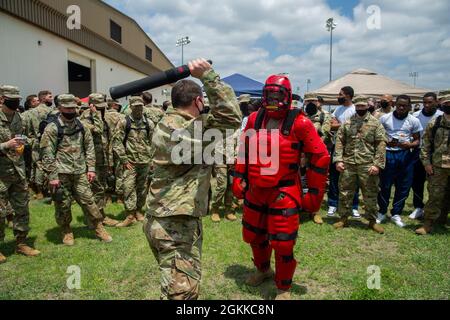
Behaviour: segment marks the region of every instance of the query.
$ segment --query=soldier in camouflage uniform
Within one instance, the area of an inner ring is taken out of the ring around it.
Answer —
[[[105,119],[107,106],[105,95],[100,93],[94,93],[89,96],[89,109],[83,112],[80,118],[80,120],[84,127],[90,131],[92,135],[94,144],[96,163],[95,167],[96,177],[90,186],[94,195],[95,201],[98,208],[103,217],[103,224],[107,226],[115,226],[120,222],[106,216],[105,209],[107,201],[107,197],[106,193],[108,189],[107,179],[111,175],[113,175],[113,165],[110,154],[111,131],[108,124]],[[84,212],[86,217],[87,212]]]
[[[326,145],[328,150],[331,150],[333,144],[332,140],[331,125],[332,116],[319,108],[319,99],[317,95],[313,93],[306,93],[304,99],[304,111],[306,115],[312,122],[322,140]],[[323,220],[319,212],[311,214],[313,218],[314,223],[319,224],[319,225],[323,224]],[[307,159],[304,161],[308,162]],[[306,167],[308,165],[306,162]]]
[[[131,114],[119,122],[113,140],[113,148],[120,162],[124,169],[123,176],[124,200],[127,217],[123,222],[117,225],[117,227],[127,227],[138,221],[143,221],[144,217],[142,210],[145,204],[148,191],[148,178],[150,174],[151,154],[151,144],[153,132],[156,124],[152,119],[144,116],[144,104],[143,99],[139,96],[130,97],[130,102]]]
[[[118,197],[117,202],[121,204],[123,203],[123,167],[120,160],[117,156],[113,151],[113,146],[112,139],[114,136],[119,122],[125,119],[125,115],[121,114],[121,106],[118,101],[114,100],[108,100],[108,109],[105,114],[105,122],[107,123],[109,131],[109,136],[111,139],[109,145],[109,149],[108,153],[110,158],[109,163],[113,165],[115,179],[115,183],[114,190],[116,196]]]
[[[23,154],[26,139],[23,135],[23,124],[18,109],[21,99],[18,87],[8,86],[1,86],[3,104],[0,108],[0,243],[4,241],[5,220],[6,208],[9,201],[14,211],[14,235],[16,239],[16,252],[28,256],[36,256],[41,253],[26,244],[26,240],[30,229],[29,224],[30,217],[29,208],[29,199],[28,186],[26,181],[25,164]],[[0,252],[0,263],[6,262],[6,258]]]
[[[39,131],[41,122],[47,119],[50,113],[55,113],[58,111],[53,106],[53,96],[51,92],[47,90],[39,92],[38,96],[41,103],[37,107],[29,111],[26,117],[26,126],[30,130],[26,133],[31,140],[32,156],[33,165],[32,172],[31,181],[36,192],[35,197],[38,200],[42,200],[44,197],[43,193],[47,182],[42,165],[40,149],[40,144],[41,134]]]
[[[41,140],[42,159],[43,167],[48,176],[50,189],[53,194],[55,205],[55,215],[57,224],[62,228],[63,244],[70,246],[74,245],[74,236],[70,226],[72,219],[71,205],[74,198],[94,225],[96,236],[104,242],[111,242],[112,239],[103,227],[103,218],[95,202],[90,185],[96,178],[95,167],[95,152],[93,140],[90,130],[85,129],[77,117],[75,97],[69,94],[59,95],[58,102],[61,113],[55,121],[47,125]]]
[[[354,102],[357,114],[341,126],[337,134],[335,154],[333,159],[337,169],[340,173],[339,186],[339,202],[338,209],[340,216],[340,221],[333,225],[337,229],[341,229],[347,226],[349,217],[351,214],[355,185],[358,184],[362,191],[365,207],[366,218],[369,220],[369,227],[376,232],[381,234],[384,233],[384,229],[376,223],[378,209],[377,206],[377,197],[379,190],[379,172],[384,169],[386,160],[386,145],[387,141],[385,129],[381,123],[368,112],[368,105],[367,98],[363,96],[359,96],[354,99]]]
[[[192,163],[199,156],[194,152],[202,152],[205,145],[202,141],[194,138],[194,129],[204,131],[211,128],[222,130],[229,129],[236,130],[240,127],[242,116],[233,90],[222,81],[206,60],[202,59],[188,63],[192,76],[201,80],[211,104],[211,111],[208,115],[204,113],[203,91],[194,81],[184,80],[177,83],[172,90],[173,109],[169,109],[155,130],[153,141],[154,155],[153,163],[155,168],[147,203],[148,207],[147,218],[144,224],[144,231],[161,270],[161,299],[184,300],[198,299],[201,276],[201,252],[203,236],[201,217],[206,216],[208,209],[208,192],[210,185],[212,167],[202,164]],[[183,153],[184,159],[175,159],[171,155],[179,155],[180,142],[195,151],[187,155]],[[179,138],[174,140],[175,135]]]
[[[425,224],[415,232],[420,235],[425,235],[432,232],[434,226],[438,220],[440,215],[442,215],[442,221],[445,221],[448,215],[450,206],[450,114],[450,89],[440,93],[439,98],[443,115],[431,120],[426,129],[423,140],[423,145],[420,156],[422,162],[428,175],[428,187],[429,199],[425,207]]]

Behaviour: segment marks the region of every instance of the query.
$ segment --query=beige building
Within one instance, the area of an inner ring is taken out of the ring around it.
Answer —
[[[83,98],[92,92],[108,93],[110,87],[138,79],[174,67],[171,62],[135,21],[102,1],[93,0],[0,0],[0,84],[11,84],[19,86],[24,96],[49,88],[55,95],[69,92]],[[150,91],[159,104],[170,98],[170,85]]]

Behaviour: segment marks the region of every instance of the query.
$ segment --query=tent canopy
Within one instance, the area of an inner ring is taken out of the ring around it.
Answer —
[[[264,84],[240,74],[234,74],[230,76],[223,79],[222,80],[233,88],[237,96],[244,94],[249,94],[253,97],[261,97]]]
[[[351,86],[355,91],[355,95],[363,95],[374,98],[379,98],[385,94],[389,94],[395,97],[399,95],[405,94],[411,97],[414,102],[421,102],[424,94],[431,90],[420,88],[415,88],[412,86],[365,69],[358,69],[347,74],[342,77],[327,84],[314,92],[324,98],[326,104],[332,105],[337,104],[337,97],[342,87]]]

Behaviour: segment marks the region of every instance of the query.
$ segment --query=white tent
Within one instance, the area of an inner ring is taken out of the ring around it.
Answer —
[[[347,74],[342,77],[327,84],[314,92],[324,98],[326,104],[333,105],[337,104],[337,97],[342,87],[351,86],[355,91],[355,95],[364,95],[369,97],[378,98],[385,94],[389,94],[395,97],[399,95],[405,94],[411,97],[414,102],[421,102],[424,94],[431,90],[421,88],[414,88],[414,87],[396,80],[378,74],[372,71],[364,69],[358,69]]]

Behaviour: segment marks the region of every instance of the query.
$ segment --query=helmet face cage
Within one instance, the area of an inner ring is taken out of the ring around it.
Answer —
[[[281,111],[289,109],[291,105],[292,101],[292,96],[289,79],[285,77],[277,76],[271,76],[267,81],[265,86],[263,90],[263,97],[262,101],[263,107],[272,111]]]

